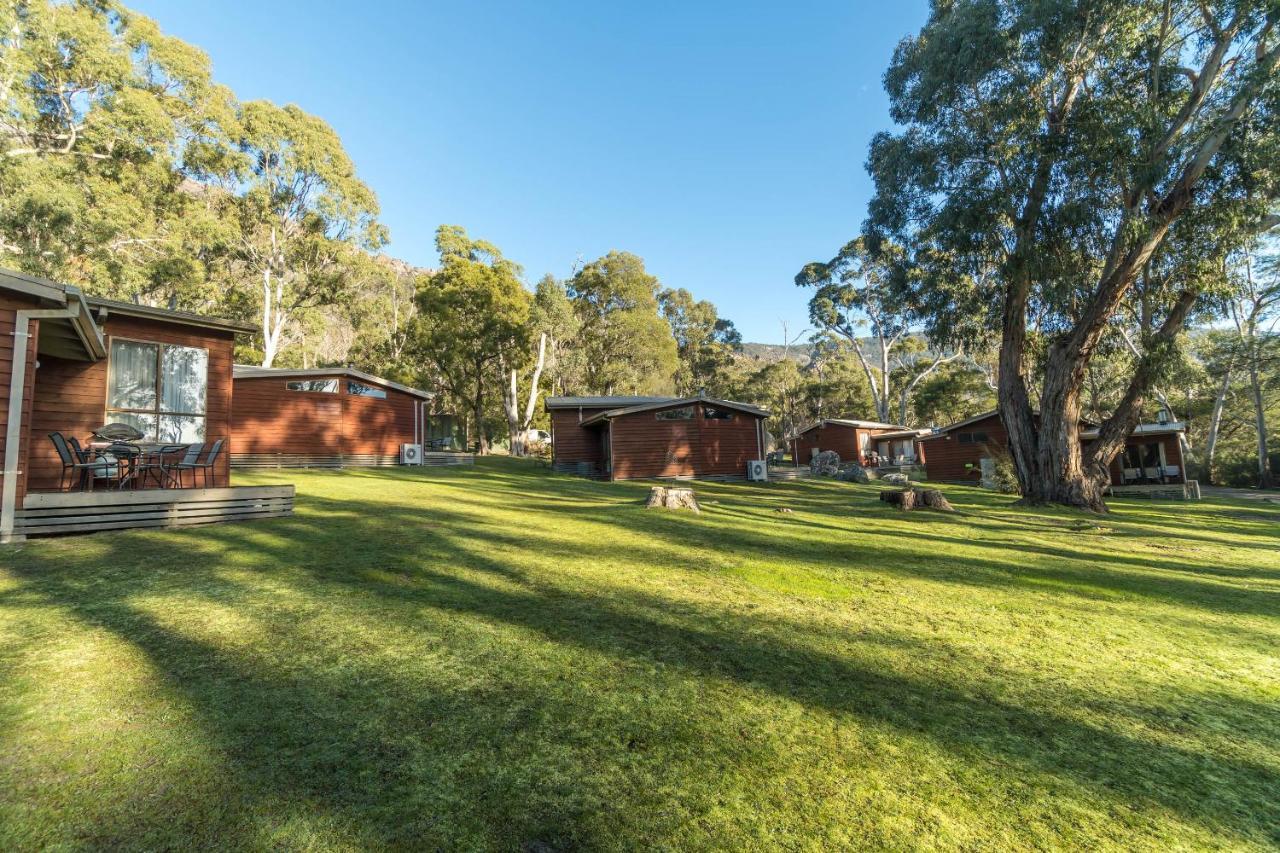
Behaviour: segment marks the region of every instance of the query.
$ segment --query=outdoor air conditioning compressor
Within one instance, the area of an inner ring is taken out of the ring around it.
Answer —
[[[418,444],[406,443],[401,445],[400,450],[400,464],[405,465],[421,465],[423,460],[423,455],[422,446]]]
[[[749,481],[764,482],[768,480],[767,463],[763,460],[752,460],[747,463],[747,477]]]

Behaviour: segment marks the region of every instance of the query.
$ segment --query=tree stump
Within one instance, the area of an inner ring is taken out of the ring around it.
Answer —
[[[889,504],[897,506],[904,511],[909,511],[915,508],[917,494],[911,489],[903,489],[901,490],[882,490],[880,493],[880,500]]]
[[[919,507],[926,507],[941,511],[952,512],[954,509],[939,490],[931,489],[912,488],[899,490],[884,490],[880,492],[880,500],[889,504],[897,506],[904,511],[909,511]]]
[[[700,508],[692,489],[675,487],[653,486],[651,490],[646,504],[646,508],[690,509],[696,513],[700,512]]]

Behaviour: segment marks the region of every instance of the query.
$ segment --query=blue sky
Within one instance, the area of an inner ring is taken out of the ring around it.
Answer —
[[[524,266],[530,283],[547,271],[565,278],[578,257],[589,260],[613,249],[636,252],[665,284],[713,301],[750,341],[779,342],[784,319],[793,333],[807,326],[807,294],[793,285],[794,274],[808,260],[827,259],[860,228],[871,189],[863,166],[870,137],[890,124],[880,79],[899,39],[921,27],[926,0],[791,3],[393,2],[135,0],[129,5],[211,54],[216,77],[243,98],[293,102],[333,124],[364,178],[376,192],[393,239],[388,253],[425,267],[434,265],[433,231],[441,223],[460,224]]]

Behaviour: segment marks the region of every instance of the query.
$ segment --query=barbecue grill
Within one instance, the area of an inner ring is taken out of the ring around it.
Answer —
[[[95,437],[108,442],[135,442],[144,438],[145,434],[131,425],[122,423],[110,423],[92,432]]]

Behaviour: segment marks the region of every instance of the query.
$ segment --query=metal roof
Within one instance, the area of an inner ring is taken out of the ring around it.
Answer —
[[[612,408],[668,401],[676,398],[660,396],[553,396],[545,398],[544,404],[547,409],[568,408]]]
[[[933,428],[907,428],[905,429],[885,432],[872,437],[876,439],[887,439],[911,437],[916,438],[932,434]]]
[[[96,297],[88,297],[87,302],[92,307],[106,312],[107,316],[115,314],[205,328],[217,329],[242,334],[250,334],[259,331],[256,326],[233,320],[206,316],[184,311],[178,311]]]
[[[943,427],[939,428],[933,431],[931,435],[926,436],[922,436],[922,440],[940,436],[954,430],[998,415],[998,410],[991,410]]]
[[[424,399],[432,399],[436,396],[430,392],[408,386],[379,377],[354,368],[343,367],[300,369],[265,367],[250,365],[233,365],[233,379],[276,378],[324,378],[344,376],[378,384]]]
[[[73,359],[95,361],[107,355],[102,331],[95,322],[85,297],[78,288],[9,270],[0,269],[0,288],[33,299],[39,304],[57,309],[70,309],[71,316],[56,318],[45,318],[41,321],[38,342],[38,353]]]
[[[810,431],[828,424],[832,424],[870,429],[881,429],[904,430],[909,429],[901,424],[892,424],[854,419],[828,418],[815,423],[796,434],[801,435]]]
[[[670,407],[689,405],[696,403],[703,403],[725,408],[730,408],[759,417],[769,417],[769,412],[754,405],[699,396],[684,398],[664,398],[657,401],[605,411],[584,419],[580,424],[584,426],[622,416]]]
[[[1170,422],[1165,423],[1139,424],[1127,435],[1131,436],[1141,435],[1171,434],[1185,432],[1187,425],[1183,422]],[[1098,437],[1100,431],[1096,428],[1081,432],[1079,438],[1084,439],[1093,439]]]

